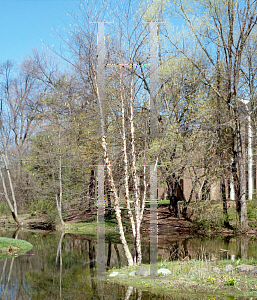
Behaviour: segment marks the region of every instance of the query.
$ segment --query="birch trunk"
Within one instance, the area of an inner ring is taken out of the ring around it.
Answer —
[[[59,283],[59,298],[62,299],[62,241],[65,234],[65,232],[62,232],[58,245],[56,256],[56,266],[58,261],[58,255],[59,257],[59,276],[60,274]]]
[[[140,227],[141,223],[140,212],[140,199],[139,180],[137,172],[136,159],[135,138],[134,117],[134,101],[133,80],[133,76],[131,73],[130,90],[130,121],[131,139],[131,143],[132,165],[132,174],[134,186],[135,198],[135,214],[136,226],[135,247],[135,251],[134,262],[136,265],[140,265],[142,260],[141,246]]]
[[[133,265],[133,258],[129,249],[125,236],[122,221],[119,203],[119,199],[113,177],[112,170],[109,158],[105,133],[105,127],[104,116],[102,107],[101,103],[101,99],[102,95],[100,93],[98,83],[96,87],[97,92],[98,100],[100,111],[101,136],[102,146],[104,153],[104,160],[105,164],[107,167],[107,172],[109,179],[114,198],[114,208],[116,217],[118,224],[118,226],[120,237],[123,247],[128,263],[129,267]],[[97,80],[94,81],[97,82]]]
[[[56,193],[56,201],[58,213],[62,226],[66,225],[65,224],[63,220],[62,213],[62,197],[63,193],[62,186],[62,160],[60,146],[60,131],[59,134],[59,201]]]
[[[129,178],[128,165],[127,146],[126,140],[125,121],[124,101],[124,100],[122,88],[122,69],[120,69],[120,90],[122,109],[122,136],[123,144],[124,162],[125,182],[125,195],[126,205],[131,224],[133,236],[135,240],[136,235],[135,224],[133,215],[131,209],[130,205],[129,188]]]
[[[104,153],[105,163],[107,167],[107,171],[114,197],[114,207],[119,230],[120,237],[123,247],[128,263],[129,267],[133,265],[133,259],[126,240],[122,223],[122,221],[119,203],[119,199],[114,181],[108,155],[107,148],[106,137],[102,135],[102,146],[104,150]]]

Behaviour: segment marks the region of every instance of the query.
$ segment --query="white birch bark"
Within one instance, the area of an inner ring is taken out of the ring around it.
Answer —
[[[59,275],[60,275],[59,282],[59,295],[60,297],[58,298],[62,299],[62,246],[61,248],[62,244],[62,241],[65,234],[65,232],[62,232],[58,245],[56,256],[56,266],[58,261],[58,255],[60,259],[59,262],[60,260],[60,264]]]
[[[60,131],[59,134],[59,200],[57,194],[56,195],[56,201],[58,214],[62,225],[63,227],[65,224],[63,220],[62,213],[62,197],[63,193],[62,186],[62,161],[60,145]]]
[[[133,258],[130,251],[126,240],[122,223],[121,213],[119,203],[119,199],[113,177],[112,172],[111,166],[109,160],[107,149],[106,137],[102,135],[102,146],[104,150],[105,163],[107,167],[107,171],[109,178],[114,197],[114,207],[119,230],[120,237],[123,247],[128,263],[129,267],[133,265]]]
[[[114,198],[114,205],[115,213],[118,224],[118,226],[120,237],[123,247],[128,263],[129,267],[133,265],[133,258],[129,249],[125,236],[122,221],[119,203],[119,199],[116,187],[114,182],[111,165],[110,162],[108,152],[106,139],[105,132],[105,128],[103,111],[101,106],[101,102],[99,90],[98,85],[96,85],[96,89],[98,98],[98,102],[100,107],[101,135],[102,146],[104,153],[104,161],[107,168],[107,172],[109,179]],[[95,82],[97,82],[96,78],[95,77]]]
[[[125,123],[124,101],[124,100],[122,88],[122,72],[120,68],[120,92],[122,108],[122,135],[123,145],[124,161],[125,189],[125,196],[127,211],[130,219],[132,230],[133,236],[135,239],[136,234],[134,217],[133,216],[130,205],[129,188],[129,178],[128,165],[127,146],[126,138]]]
[[[146,196],[147,188],[148,186],[146,182],[146,173],[145,156],[146,150],[145,148],[144,154],[144,158],[143,175],[143,186],[144,186],[142,202],[141,206],[140,217],[140,223],[142,222],[145,206]],[[146,145],[146,140],[145,143]]]
[[[136,254],[134,258],[134,263],[140,266],[142,258],[141,247],[140,227],[141,223],[140,216],[140,199],[139,180],[137,172],[136,159],[135,138],[134,116],[134,90],[133,86],[134,82],[133,80],[133,76],[131,73],[130,88],[130,116],[129,120],[130,120],[131,142],[132,165],[132,176],[134,185],[135,201],[135,213],[136,227],[136,231],[135,246]]]

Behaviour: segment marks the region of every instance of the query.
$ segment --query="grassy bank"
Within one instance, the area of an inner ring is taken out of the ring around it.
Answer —
[[[257,275],[247,272],[237,270],[238,266],[244,263],[249,264],[249,261],[245,261],[239,260],[233,263],[230,261],[218,261],[214,262],[208,261],[200,261],[192,260],[184,262],[178,261],[162,263],[159,263],[158,268],[165,268],[171,271],[171,275],[163,276],[158,276],[154,278],[137,276],[129,276],[129,273],[140,268],[138,267],[126,267],[119,269],[113,269],[108,272],[107,276],[114,271],[119,272],[119,275],[115,277],[108,277],[107,282],[115,282],[122,285],[129,286],[142,290],[149,290],[151,293],[172,295],[178,297],[186,297],[192,299],[226,299],[226,297],[257,297]],[[250,264],[255,265],[257,270],[257,261],[251,261]],[[149,265],[142,265],[142,267],[149,268]],[[230,270],[228,265],[234,266]],[[120,276],[120,274],[125,274],[126,276]]]
[[[10,238],[0,237],[0,259],[6,258],[10,257],[10,255],[26,253],[28,251],[33,247],[31,243],[28,242],[23,240],[15,239]]]
[[[95,216],[82,221],[81,221],[74,223],[70,223],[65,226],[65,232],[67,233],[78,234],[86,234],[89,236],[96,237],[97,235],[97,216]],[[120,237],[118,229],[118,226],[116,218],[114,214],[110,216],[106,215],[105,218],[105,235],[106,239],[110,239],[113,243],[114,242],[120,243]],[[125,235],[128,240],[132,239],[132,235],[130,231],[128,230],[130,226],[129,222],[126,217],[125,219],[124,217],[123,223],[125,231]]]

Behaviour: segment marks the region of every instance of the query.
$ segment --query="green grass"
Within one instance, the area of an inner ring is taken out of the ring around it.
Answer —
[[[28,242],[23,240],[15,239],[10,238],[0,237],[0,259],[1,259],[9,257],[11,255],[6,253],[6,248],[10,247],[15,247],[21,249],[17,252],[15,253],[20,254],[21,254],[25,253],[30,250],[33,246],[32,244]]]
[[[77,234],[84,234],[88,236],[95,237],[97,236],[97,216],[94,216],[86,220],[74,223],[67,224],[65,227],[65,231],[68,233]],[[117,221],[114,213],[110,215],[109,216],[106,212],[105,219],[105,236],[106,240],[112,240],[112,242],[115,242],[120,243],[120,238]],[[127,239],[128,242],[132,241],[132,233],[126,230],[130,228],[130,222],[126,214],[125,210],[124,213],[122,211],[123,217],[122,222],[124,227],[125,235]]]
[[[65,231],[66,233],[79,234],[84,234],[88,236],[95,237],[97,236],[97,223],[95,222],[91,223],[83,222],[76,222],[78,223],[73,223],[69,224],[65,227]],[[111,240],[118,243],[120,242],[120,237],[118,229],[118,225],[114,223],[106,222],[105,225],[105,236],[106,240]],[[129,242],[130,239],[130,235],[132,239],[132,234],[125,232],[125,235]]]
[[[211,261],[205,261],[191,260],[186,262],[177,261],[161,263],[158,264],[158,268],[166,268],[170,270],[172,274],[167,276],[159,276],[152,279],[148,277],[135,276],[133,277],[128,276],[129,272],[139,269],[139,266],[125,267],[118,269],[113,269],[108,271],[107,276],[113,271],[118,271],[118,272],[126,275],[126,277],[108,277],[107,282],[114,282],[122,285],[131,286],[143,290],[147,290],[156,294],[172,294],[173,296],[186,297],[189,299],[221,299],[222,296],[245,297],[257,297],[257,290],[256,275],[245,272],[236,271],[235,268],[231,271],[225,271],[225,266],[232,263],[227,260],[213,262]],[[250,263],[247,261],[235,261],[233,264],[234,268],[240,263]],[[252,261],[252,264],[257,266],[257,261]],[[142,267],[149,268],[149,265],[142,265]]]

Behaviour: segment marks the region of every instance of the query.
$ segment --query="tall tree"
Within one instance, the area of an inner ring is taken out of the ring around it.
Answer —
[[[253,29],[256,24],[256,9],[257,5],[256,1],[251,0],[243,1],[225,0],[221,1],[195,1],[191,2],[174,0],[172,1],[175,12],[183,19],[188,31],[192,36],[191,38],[197,49],[203,56],[203,61],[200,63],[195,59],[197,56],[195,51],[187,51],[182,44],[177,41],[171,36],[170,32],[166,31],[166,36],[174,48],[182,54],[195,66],[202,78],[203,82],[213,90],[221,100],[225,102],[229,109],[229,117],[233,122],[233,135],[234,139],[233,160],[233,176],[236,189],[236,197],[238,212],[241,222],[241,229],[247,229],[248,225],[246,201],[245,188],[245,172],[244,163],[245,159],[243,151],[240,112],[240,100],[245,96],[240,84],[242,76],[241,71],[243,53],[245,49],[247,40],[251,34]],[[218,74],[226,84],[222,87],[213,80],[214,74]],[[216,53],[219,52],[218,60]],[[222,70],[220,63],[222,60]]]
[[[2,158],[2,162],[5,167],[12,197],[13,205],[11,203],[8,196],[8,192],[2,172],[1,173],[2,181],[7,201],[16,222],[19,223],[17,212],[17,202],[22,206],[21,199],[27,194],[26,190],[28,186],[24,183],[27,181],[27,175],[24,171],[24,164],[23,160],[28,150],[29,144],[28,142],[30,137],[33,133],[35,128],[35,121],[33,117],[35,107],[38,96],[38,88],[37,84],[30,74],[25,73],[22,65],[15,66],[12,62],[8,61],[1,65],[0,73],[1,83],[1,87],[0,91],[1,95],[1,106],[0,117]],[[15,195],[16,193],[20,195],[20,199]],[[9,158],[11,155],[11,162]]]

